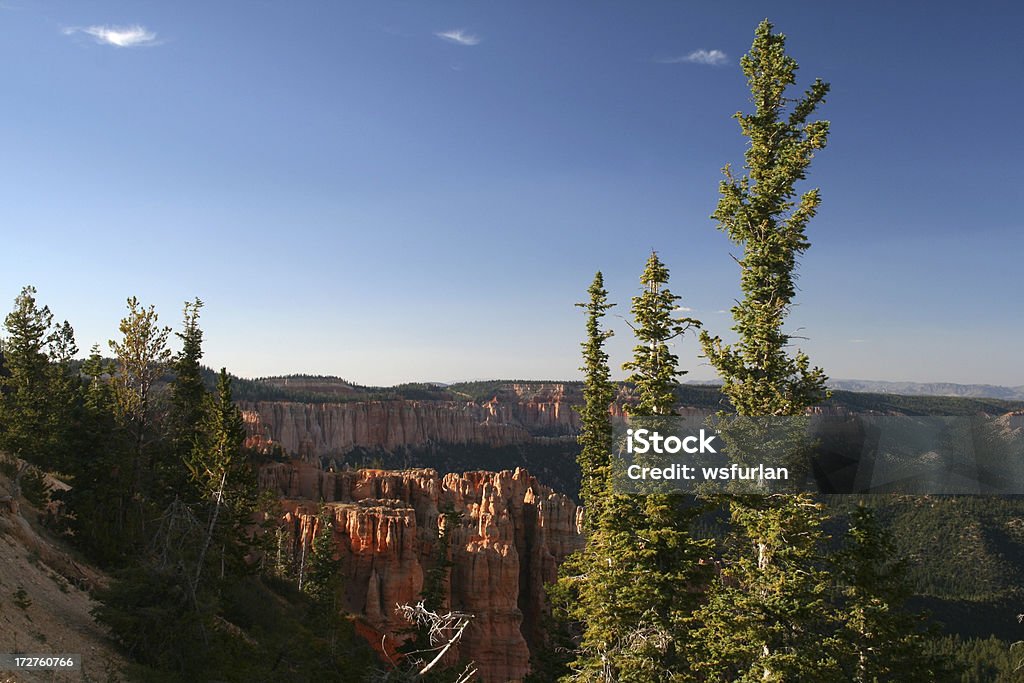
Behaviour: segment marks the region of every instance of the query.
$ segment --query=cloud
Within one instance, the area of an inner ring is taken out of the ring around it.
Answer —
[[[478,36],[468,33],[462,29],[455,29],[447,31],[434,33],[434,35],[439,38],[459,45],[468,46],[474,46],[479,44],[481,40]]]
[[[692,312],[693,310],[692,308],[685,306],[678,306],[674,309],[677,311],[684,312]]]
[[[858,344],[865,343],[869,341],[870,340],[865,339],[861,339],[857,338],[859,339],[851,339],[850,338],[849,343]]]
[[[74,27],[62,29],[65,35],[72,35],[76,33],[84,33],[93,37],[97,43],[119,47],[132,47],[152,45],[156,44],[156,34],[140,25],[124,26],[107,26],[95,25],[86,27]]]
[[[713,66],[720,66],[728,63],[728,58],[727,54],[720,50],[716,49],[711,50],[699,49],[684,56],[655,60],[657,63],[668,64],[690,63]]]

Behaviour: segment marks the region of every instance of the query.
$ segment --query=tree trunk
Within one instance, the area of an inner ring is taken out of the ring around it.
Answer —
[[[206,536],[197,564],[195,577],[192,583],[192,593],[193,601],[195,601],[206,554],[210,545],[222,502],[227,473],[226,469],[222,472],[222,476],[218,490],[215,495],[215,505]]]

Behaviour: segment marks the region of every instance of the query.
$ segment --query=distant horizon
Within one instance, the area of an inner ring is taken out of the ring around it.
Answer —
[[[317,373],[307,373],[298,372],[274,375],[264,375],[249,377],[231,373],[234,376],[246,381],[254,381],[299,378],[317,378],[331,380],[337,380],[354,387],[369,389],[388,389],[410,384],[422,384],[446,387],[461,384],[486,383],[511,383],[518,382],[541,383],[581,383],[582,379],[571,379],[550,377],[546,378],[495,377],[453,380],[449,381],[425,380],[412,380],[389,384],[365,384],[352,381],[343,376]],[[922,388],[935,385],[968,388],[988,388],[1024,391],[1024,385],[1004,385],[984,383],[969,383],[938,381],[923,382],[915,381],[844,378],[829,378],[825,385],[832,389],[837,384],[865,384],[906,386]],[[679,384],[695,386],[721,386],[721,380],[684,380]],[[921,395],[944,396],[944,394],[919,394]],[[620,378],[613,381],[620,382],[625,381]]]

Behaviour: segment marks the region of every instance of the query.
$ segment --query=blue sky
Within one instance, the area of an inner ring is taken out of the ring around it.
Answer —
[[[156,306],[164,322],[177,326],[183,301],[202,297],[207,363],[246,376],[299,372],[334,374],[367,384],[479,378],[576,378],[583,318],[574,306],[599,268],[623,317],[648,252],[656,248],[673,271],[672,287],[708,329],[729,337],[728,309],[739,291],[730,245],[711,220],[722,165],[742,162],[744,141],[731,114],[750,105],[738,61],[765,15],[789,36],[788,49],[800,64],[800,87],[818,75],[834,86],[820,117],[833,121],[830,145],[816,158],[808,181],[824,194],[820,213],[812,223],[790,330],[809,338],[800,344],[834,378],[1024,384],[1019,345],[1024,333],[1019,274],[1024,241],[1021,207],[1024,146],[1015,125],[1024,104],[1024,54],[1019,49],[1024,10],[1015,2],[704,3],[546,2],[43,2],[4,0],[0,4],[0,151],[0,227],[3,237],[0,297],[9,302],[29,282],[59,318],[72,321],[83,349],[112,338],[129,295]],[[694,341],[677,347],[690,379],[713,378]],[[627,361],[632,341],[623,319],[614,317],[613,363]]]

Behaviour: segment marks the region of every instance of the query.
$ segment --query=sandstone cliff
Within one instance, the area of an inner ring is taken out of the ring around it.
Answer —
[[[479,445],[493,447],[526,442],[536,437],[572,436],[579,430],[579,416],[571,407],[579,402],[578,392],[568,392],[563,384],[522,385],[512,383],[486,400],[381,400],[338,403],[305,403],[274,401],[240,402],[248,434],[247,445],[260,449],[268,449],[276,445],[293,455],[308,459],[324,459],[345,454],[357,448],[391,452],[437,444]]]
[[[279,445],[289,453],[311,459],[342,455],[358,447],[390,451],[436,443],[500,446],[529,439],[529,433],[520,425],[502,420],[487,408],[472,402],[460,404],[447,401],[417,401],[396,400],[322,404],[279,402],[240,403],[248,434],[247,445],[258,448]]]
[[[369,470],[325,472],[306,463],[269,464],[261,473],[261,485],[283,497],[283,522],[291,531],[296,553],[309,546],[319,527],[317,500],[325,501],[343,570],[347,610],[362,615],[374,630],[395,636],[406,626],[394,606],[418,602],[427,572],[438,564],[439,526],[451,523],[441,511],[450,510],[462,516],[446,532],[452,566],[443,582],[445,607],[475,615],[457,654],[478,664],[480,683],[502,683],[521,680],[529,671],[530,648],[543,642],[541,619],[548,610],[544,585],[556,579],[559,562],[582,545],[581,512],[570,499],[542,485],[524,470],[440,475],[435,470],[419,469],[399,471]]]

